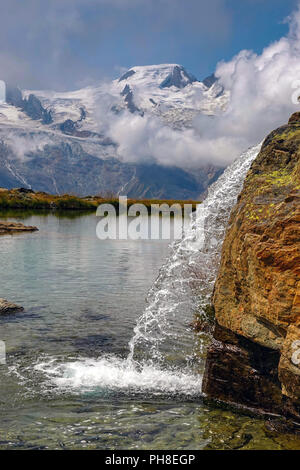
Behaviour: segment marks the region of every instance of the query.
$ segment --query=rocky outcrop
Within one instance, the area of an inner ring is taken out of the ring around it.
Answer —
[[[22,93],[20,89],[15,87],[7,87],[6,98],[7,103],[11,104],[17,107],[22,109],[31,119],[36,120],[41,120],[43,124],[51,124],[53,121],[51,114],[51,112],[43,107],[40,100],[33,94],[30,94],[27,99],[23,99]]]
[[[191,74],[186,71],[182,66],[176,65],[175,65],[167,76],[160,85],[160,88],[169,88],[171,87],[182,88],[197,81],[197,79]]]
[[[288,416],[300,422],[300,196],[300,113],[294,113],[288,124],[272,132],[266,139],[245,180],[244,186],[231,216],[223,247],[221,264],[214,291],[213,302],[216,319],[214,338],[208,353],[203,389],[208,396],[222,401],[237,403],[262,411]]]
[[[124,101],[128,110],[131,112],[129,113],[138,113],[142,116],[144,115],[143,111],[140,110],[135,104],[134,100],[134,96],[133,92],[131,88],[127,83],[124,88],[120,94],[124,97]]]
[[[38,231],[38,228],[34,226],[26,226],[21,223],[11,222],[6,222],[0,221],[0,234],[6,234],[20,232],[31,232]]]
[[[30,94],[28,98],[23,100],[23,104],[22,108],[23,110],[31,119],[36,120],[40,120],[45,124],[50,124],[53,122],[51,114],[51,111],[45,109],[42,105],[40,101],[34,94]]]
[[[24,310],[24,308],[23,307],[13,303],[9,302],[6,300],[2,298],[0,298],[0,315],[2,315],[19,312]]]

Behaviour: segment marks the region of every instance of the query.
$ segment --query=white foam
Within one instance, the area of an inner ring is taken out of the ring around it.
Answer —
[[[139,365],[114,356],[104,356],[97,359],[80,359],[68,362],[60,363],[55,358],[49,358],[38,363],[34,367],[35,371],[43,374],[46,379],[46,385],[54,387],[60,392],[64,391],[82,393],[86,391],[91,391],[99,389],[109,391],[118,391],[134,393],[137,392],[157,394],[169,394],[200,395],[202,378],[199,374],[192,374],[191,371],[174,369],[163,369],[150,364]]]

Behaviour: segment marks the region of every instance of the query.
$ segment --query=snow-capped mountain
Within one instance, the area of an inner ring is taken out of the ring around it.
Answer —
[[[136,108],[143,112],[151,112],[159,116],[166,122],[174,127],[190,126],[193,118],[199,113],[208,114],[213,114],[219,109],[224,109],[227,103],[228,98],[226,93],[220,93],[222,87],[216,83],[208,87],[186,71],[183,67],[176,64],[166,64],[157,66],[134,67],[128,71],[118,80],[113,83],[113,87],[119,92],[123,93],[127,90],[132,92],[132,100]]]
[[[138,116],[142,119],[152,119],[179,132],[192,126],[193,120],[198,114],[213,114],[225,108],[229,97],[216,80],[205,84],[199,81],[178,64],[164,64],[162,65],[139,66],[128,69],[119,79],[93,87],[87,87],[76,91],[66,92],[20,90],[7,86],[6,103],[0,103],[0,186],[26,186],[55,193],[72,192],[79,194],[98,193],[105,191],[123,192],[131,196],[194,198],[204,191],[219,170],[199,164],[199,168],[192,171],[187,162],[186,167],[165,166],[148,156],[148,160],[128,161],[122,153],[122,137],[116,140],[110,130],[111,124],[121,118],[129,124],[130,116]],[[134,127],[131,123],[130,132],[136,132]]]
[[[172,126],[188,125],[193,117],[199,113],[208,114],[213,114],[220,109],[224,109],[228,101],[227,93],[222,93],[222,87],[216,82],[209,87],[198,81],[181,66],[174,64],[162,64],[164,65],[140,66],[131,68],[118,79],[109,84],[105,83],[97,87],[89,87],[72,92],[57,93],[50,91],[24,91],[26,97],[32,93],[39,98],[45,108],[50,109],[55,123],[60,123],[65,119],[71,119],[77,122],[81,117],[81,109],[86,110],[86,117],[81,123],[81,128],[95,132],[99,132],[99,105],[105,105],[107,112],[112,105],[117,112],[125,108],[132,112],[138,112],[142,113],[149,112],[160,116]]]

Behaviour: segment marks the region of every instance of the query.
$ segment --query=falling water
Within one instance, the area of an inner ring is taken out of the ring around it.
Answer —
[[[40,359],[34,368],[36,372],[42,373],[59,392],[67,390],[79,393],[85,390],[97,388],[124,393],[178,394],[191,395],[199,395],[201,388],[201,374],[191,366],[192,362],[194,339],[189,327],[195,313],[205,318],[206,308],[210,301],[215,280],[220,261],[221,248],[230,214],[240,192],[247,172],[260,149],[260,144],[241,155],[210,188],[206,199],[198,208],[189,228],[183,239],[173,244],[169,258],[162,268],[156,281],[147,296],[147,307],[137,322],[132,339],[129,344],[130,353],[125,359],[111,355],[93,359],[80,358],[72,362],[61,362],[54,358]]]
[[[178,361],[181,353],[185,359],[191,340],[191,335],[189,327],[195,313],[205,317],[207,308],[209,304],[220,261],[221,248],[232,207],[233,207],[242,188],[245,176],[260,149],[261,143],[244,153],[228,167],[215,183],[209,189],[208,195],[203,204],[199,205],[191,225],[189,229],[182,240],[171,245],[171,254],[167,262],[161,269],[157,279],[147,296],[147,307],[137,323],[130,344],[129,361],[143,357],[159,363],[169,362],[170,356],[175,355]]]

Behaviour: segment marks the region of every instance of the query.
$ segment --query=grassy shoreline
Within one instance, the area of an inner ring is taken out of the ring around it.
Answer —
[[[113,205],[118,213],[119,211],[119,200],[117,196],[107,197],[94,196],[80,197],[68,194],[62,195],[53,195],[42,192],[36,192],[20,189],[16,189],[8,190],[0,187],[0,211],[13,210],[24,210],[53,211],[58,212],[63,211],[77,211],[92,212],[96,210],[99,205],[104,203]],[[185,204],[191,204],[194,211],[197,206],[202,201],[180,200],[139,199],[127,199],[128,208],[135,204],[144,204],[150,213],[152,204],[166,204],[170,207],[174,204],[179,204],[182,210]]]

